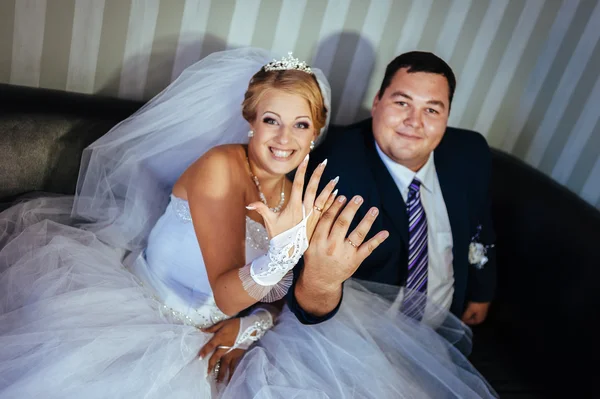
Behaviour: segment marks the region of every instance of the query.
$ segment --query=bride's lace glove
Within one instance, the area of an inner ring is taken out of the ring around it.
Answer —
[[[273,302],[284,297],[291,286],[293,279],[292,269],[298,262],[308,247],[307,228],[307,223],[312,211],[307,216],[303,207],[303,218],[300,223],[290,229],[279,234],[270,240],[268,252],[252,261],[251,263],[240,269],[239,276],[246,291],[252,298],[266,302]]]
[[[247,349],[254,343],[264,336],[265,333],[272,327],[279,312],[277,307],[266,304],[260,304],[255,306],[249,315],[230,319],[222,321],[209,328],[202,329],[203,332],[213,334],[212,338],[202,347],[199,353],[200,360],[209,356],[207,372],[214,375],[218,381],[224,381],[227,377],[231,378],[239,361]]]
[[[274,326],[275,317],[279,313],[275,307],[264,304],[254,307],[254,310],[247,316],[240,318],[240,327],[234,346],[229,351],[236,349],[241,349],[246,350],[255,342],[262,338],[267,331]]]

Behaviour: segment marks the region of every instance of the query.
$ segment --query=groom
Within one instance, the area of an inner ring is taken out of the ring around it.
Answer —
[[[490,211],[490,190],[491,154],[485,139],[479,133],[446,127],[456,83],[452,69],[441,59],[431,53],[409,52],[399,56],[388,65],[380,89],[373,100],[371,118],[351,126],[330,130],[326,139],[311,155],[312,168],[327,157],[328,164],[321,182],[340,176],[338,186],[340,194],[360,194],[336,205],[322,216],[304,258],[304,264],[295,269],[295,283],[288,296],[288,305],[302,323],[315,324],[327,320],[335,315],[342,301],[342,284],[350,277],[406,287],[424,293],[430,301],[450,311],[469,325],[476,325],[484,321],[495,290],[496,278],[493,244],[494,236]],[[477,243],[487,247],[486,264],[470,264],[469,248]]]

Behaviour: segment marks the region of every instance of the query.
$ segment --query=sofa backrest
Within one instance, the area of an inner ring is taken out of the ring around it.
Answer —
[[[588,386],[595,376],[587,364],[600,356],[600,346],[596,344],[597,336],[596,326],[600,320],[600,212],[545,175],[511,156],[499,151],[493,151],[492,211],[497,237],[498,292],[491,311],[496,333],[509,339],[512,347],[522,354],[521,366],[530,370],[541,381],[568,381],[569,388]]]
[[[0,202],[6,202],[19,195],[34,191],[41,191],[66,194],[74,194],[82,150],[107,132],[115,125],[136,111],[143,104],[129,101],[103,98],[87,95],[6,85],[0,85]]]
[[[492,188],[494,226],[498,237],[497,247],[500,278],[506,280],[502,286],[508,288],[498,293],[507,299],[516,298],[520,301],[539,304],[552,309],[553,315],[558,311],[571,314],[592,305],[591,297],[585,297],[593,293],[597,302],[600,297],[593,288],[600,280],[600,212],[574,194],[545,175],[512,156],[494,149]]]

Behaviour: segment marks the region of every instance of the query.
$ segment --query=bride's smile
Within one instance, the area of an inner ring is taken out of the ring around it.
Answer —
[[[286,150],[278,149],[274,147],[269,147],[270,150],[276,160],[286,160],[296,151],[294,150]]]

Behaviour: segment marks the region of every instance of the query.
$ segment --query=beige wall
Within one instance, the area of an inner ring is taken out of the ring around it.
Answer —
[[[332,83],[334,123],[349,123],[365,116],[382,76],[386,63],[399,53],[413,49],[433,51],[448,61],[457,74],[458,84],[450,125],[481,131],[492,145],[513,153],[568,187],[600,209],[600,1],[590,0],[248,0],[0,0],[0,82],[146,100],[162,89],[187,66],[213,51],[240,46],[257,46],[283,53],[294,50],[295,55],[324,70]]]

